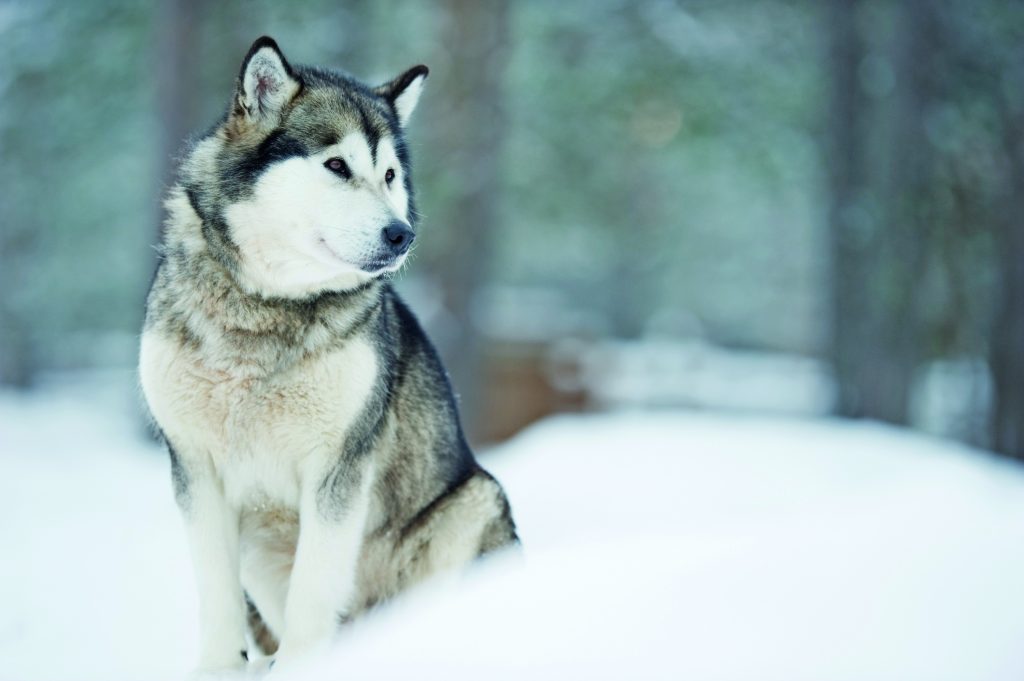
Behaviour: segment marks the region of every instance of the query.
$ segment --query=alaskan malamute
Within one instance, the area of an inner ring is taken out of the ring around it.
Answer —
[[[506,497],[497,482],[477,464],[463,436],[452,391],[438,356],[415,319],[384,278],[401,267],[416,236],[409,154],[403,135],[429,70],[417,65],[388,83],[373,88],[339,72],[289,64],[272,38],[257,39],[245,57],[227,113],[217,126],[188,151],[170,197],[159,267],[149,295],[140,355],[141,382],[148,405],[170,453],[175,495],[185,519],[200,598],[200,670],[243,667],[251,640],[280,663],[328,640],[340,623],[431,575],[518,541]]]

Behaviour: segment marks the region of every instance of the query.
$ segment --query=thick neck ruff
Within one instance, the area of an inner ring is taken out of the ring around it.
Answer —
[[[270,373],[341,344],[374,318],[379,309],[386,285],[376,279],[351,290],[319,293],[304,299],[268,298],[245,291],[203,235],[203,222],[177,191],[167,203],[171,210],[163,245],[163,255],[148,302],[147,326],[178,340],[184,346],[197,350],[203,361],[220,371],[231,367],[243,369],[245,373]]]

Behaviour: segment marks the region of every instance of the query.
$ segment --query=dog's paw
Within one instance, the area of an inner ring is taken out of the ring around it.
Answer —
[[[245,667],[235,667],[224,669],[196,669],[187,676],[188,681],[236,681],[245,677]]]
[[[273,658],[268,660],[266,667],[265,681],[275,681],[290,675],[297,665],[298,660],[293,656],[287,654],[281,657],[280,650]]]
[[[249,663],[246,650],[241,650],[236,656],[232,655],[220,660],[209,660],[202,664],[188,676],[189,681],[229,681],[242,678]]]
[[[267,677],[275,666],[275,657],[258,655],[254,657],[248,662],[247,671],[248,678],[263,679]]]
[[[293,678],[297,670],[307,667],[311,659],[324,649],[320,646],[309,649],[305,649],[298,652],[291,650],[279,650],[267,666],[267,671],[264,681],[274,681],[278,679]]]

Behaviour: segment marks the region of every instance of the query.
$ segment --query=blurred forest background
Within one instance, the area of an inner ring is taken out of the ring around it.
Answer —
[[[422,221],[417,257],[399,284],[449,363],[474,442],[499,441],[540,416],[563,410],[681,407],[843,415],[903,424],[1024,458],[1024,4],[994,0],[797,0],[337,1],[0,0],[0,382],[23,390],[70,370],[131,369],[161,220],[160,203],[184,140],[206,129],[223,112],[246,47],[260,34],[274,35],[291,61],[341,67],[366,80],[382,82],[414,63],[428,63],[432,74],[409,131]]]

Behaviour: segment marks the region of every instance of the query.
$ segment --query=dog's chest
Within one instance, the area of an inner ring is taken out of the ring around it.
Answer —
[[[337,350],[303,361],[286,370],[268,376],[248,375],[244,371],[212,370],[199,352],[152,332],[145,333],[141,342],[140,373],[143,389],[156,421],[184,460],[209,461],[223,482],[226,496],[240,505],[265,498],[292,506],[297,504],[306,460],[340,451],[346,432],[361,411],[373,387],[377,374],[376,356],[370,344],[356,338]]]

